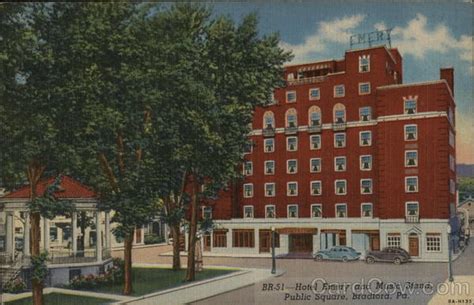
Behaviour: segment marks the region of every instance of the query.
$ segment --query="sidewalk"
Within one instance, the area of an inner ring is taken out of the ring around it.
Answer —
[[[473,301],[474,291],[474,276],[454,276],[454,281],[452,282],[447,281],[443,283],[439,290],[438,294],[434,295],[428,304],[429,305],[435,305],[458,304],[469,304]]]

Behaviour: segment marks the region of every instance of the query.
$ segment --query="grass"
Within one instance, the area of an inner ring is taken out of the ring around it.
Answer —
[[[154,268],[133,268],[132,277],[133,296],[139,296],[166,289],[188,284],[188,282],[182,282],[185,276],[186,270],[174,271],[170,269],[152,267]],[[196,281],[207,279],[235,272],[237,270],[227,269],[205,269],[202,271],[196,273]],[[118,294],[122,294],[122,284],[118,285],[111,285],[99,287],[89,291],[104,293]]]
[[[91,305],[108,304],[116,301],[108,299],[104,299],[89,297],[71,295],[56,293],[52,293],[44,295],[44,304],[47,305]],[[32,299],[33,298],[30,297],[4,303],[7,305],[28,305],[32,304]]]

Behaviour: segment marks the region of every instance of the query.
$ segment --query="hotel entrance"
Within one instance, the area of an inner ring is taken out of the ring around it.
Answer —
[[[311,234],[290,234],[289,237],[289,252],[292,253],[312,253],[313,249],[313,235]]]

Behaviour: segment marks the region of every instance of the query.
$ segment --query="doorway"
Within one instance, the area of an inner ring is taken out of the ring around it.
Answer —
[[[409,236],[409,252],[410,256],[415,257],[419,256],[419,238],[417,234],[413,233],[412,232]]]
[[[268,253],[270,252],[271,244],[271,231],[269,230],[259,230],[259,252],[262,253]]]
[[[311,234],[290,234],[289,237],[289,252],[292,253],[312,253],[313,249],[313,235]]]

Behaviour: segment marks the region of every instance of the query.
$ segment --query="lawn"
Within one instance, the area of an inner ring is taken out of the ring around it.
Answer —
[[[165,268],[133,268],[132,276],[133,296],[139,296],[166,289],[188,284],[187,282],[182,282],[185,276],[186,270],[175,271]],[[227,274],[237,270],[209,269],[205,269],[202,271],[196,273],[196,281],[207,279]],[[109,285],[95,288],[87,291],[92,291],[104,293],[121,294],[122,292],[122,285]]]
[[[70,295],[57,293],[51,293],[44,296],[45,305],[91,305],[108,304],[116,301],[108,299],[103,299],[88,297]],[[32,297],[22,299],[18,300],[4,303],[7,305],[28,305],[32,304]]]

